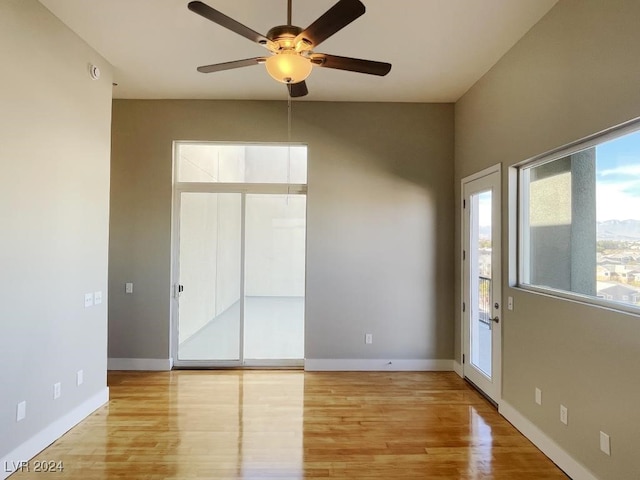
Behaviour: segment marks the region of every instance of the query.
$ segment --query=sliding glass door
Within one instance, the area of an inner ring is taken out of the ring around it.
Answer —
[[[254,195],[246,196],[245,220],[246,228],[245,232],[244,355],[246,359],[302,359],[304,355],[304,299],[305,277],[305,227],[306,197],[302,195]]]
[[[241,252],[242,196],[238,193],[182,193],[180,204],[180,283],[182,290],[179,300],[178,360],[204,360],[239,361],[241,357],[239,338],[241,333]]]
[[[305,248],[306,244],[306,185],[266,183],[258,184],[243,182],[250,175],[279,179],[266,166],[255,161],[237,164],[237,158],[259,157],[256,152],[246,153],[227,147],[215,150],[215,163],[200,151],[186,148],[188,162],[182,164],[183,177],[176,182],[174,238],[174,363],[178,366],[281,366],[302,365],[304,357]],[[201,181],[211,178],[238,179],[234,182]],[[280,165],[299,165],[301,161],[289,158]],[[271,150],[262,158],[273,159],[279,153]]]

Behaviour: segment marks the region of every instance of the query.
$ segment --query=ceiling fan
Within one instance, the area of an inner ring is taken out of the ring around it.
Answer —
[[[388,63],[317,53],[312,50],[328,38],[365,13],[365,7],[360,0],[340,0],[304,30],[292,24],[292,0],[288,0],[287,17],[287,25],[282,25],[271,28],[265,36],[251,29],[200,1],[191,1],[188,5],[189,10],[256,43],[261,45],[269,50],[269,56],[259,57],[201,66],[196,69],[202,73],[210,73],[265,63],[268,72],[274,79],[287,85],[290,97],[301,97],[309,94],[305,81],[314,66],[336,69],[382,76],[387,75],[392,65]]]

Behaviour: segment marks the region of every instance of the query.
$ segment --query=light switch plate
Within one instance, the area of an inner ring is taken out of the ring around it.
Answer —
[[[611,455],[610,448],[610,439],[609,435],[601,431],[600,432],[600,447],[601,451],[607,455]]]
[[[23,420],[26,416],[26,401],[23,401],[17,404],[16,417],[16,421],[20,421]]]
[[[568,410],[566,406],[562,405],[560,405],[560,420],[563,424],[568,425]]]

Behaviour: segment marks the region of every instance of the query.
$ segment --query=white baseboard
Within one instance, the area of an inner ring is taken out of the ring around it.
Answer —
[[[21,462],[27,462],[99,408],[109,401],[109,390],[107,386],[105,388],[84,402],[73,410],[51,424],[22,444],[0,460],[0,465],[2,468],[0,472],[0,480],[4,480],[22,465],[29,465]]]
[[[453,368],[454,372],[458,374],[461,378],[464,378],[463,368],[462,364],[455,360],[453,362]]]
[[[173,358],[163,359],[126,358],[108,358],[107,370],[149,371],[170,371],[173,367]]]
[[[417,359],[390,359],[385,360],[381,359],[305,359],[305,370],[308,371],[453,371],[453,361],[442,359],[425,360]]]
[[[499,413],[502,415],[557,465],[568,475],[575,480],[597,480],[597,477],[592,474],[588,469],[572,457],[555,442],[511,405],[501,399],[499,406]]]

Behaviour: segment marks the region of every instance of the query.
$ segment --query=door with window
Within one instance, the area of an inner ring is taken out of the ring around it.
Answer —
[[[306,147],[282,145],[223,145],[215,143],[177,143],[176,148],[176,173],[174,207],[174,311],[173,347],[174,363],[178,366],[280,366],[302,365],[304,354],[305,245],[306,223]]]
[[[498,404],[501,394],[501,339],[502,317],[501,284],[501,242],[500,221],[501,211],[500,170],[499,165],[462,180],[463,202],[463,299],[462,303],[463,317],[463,368],[464,376],[492,400]]]

